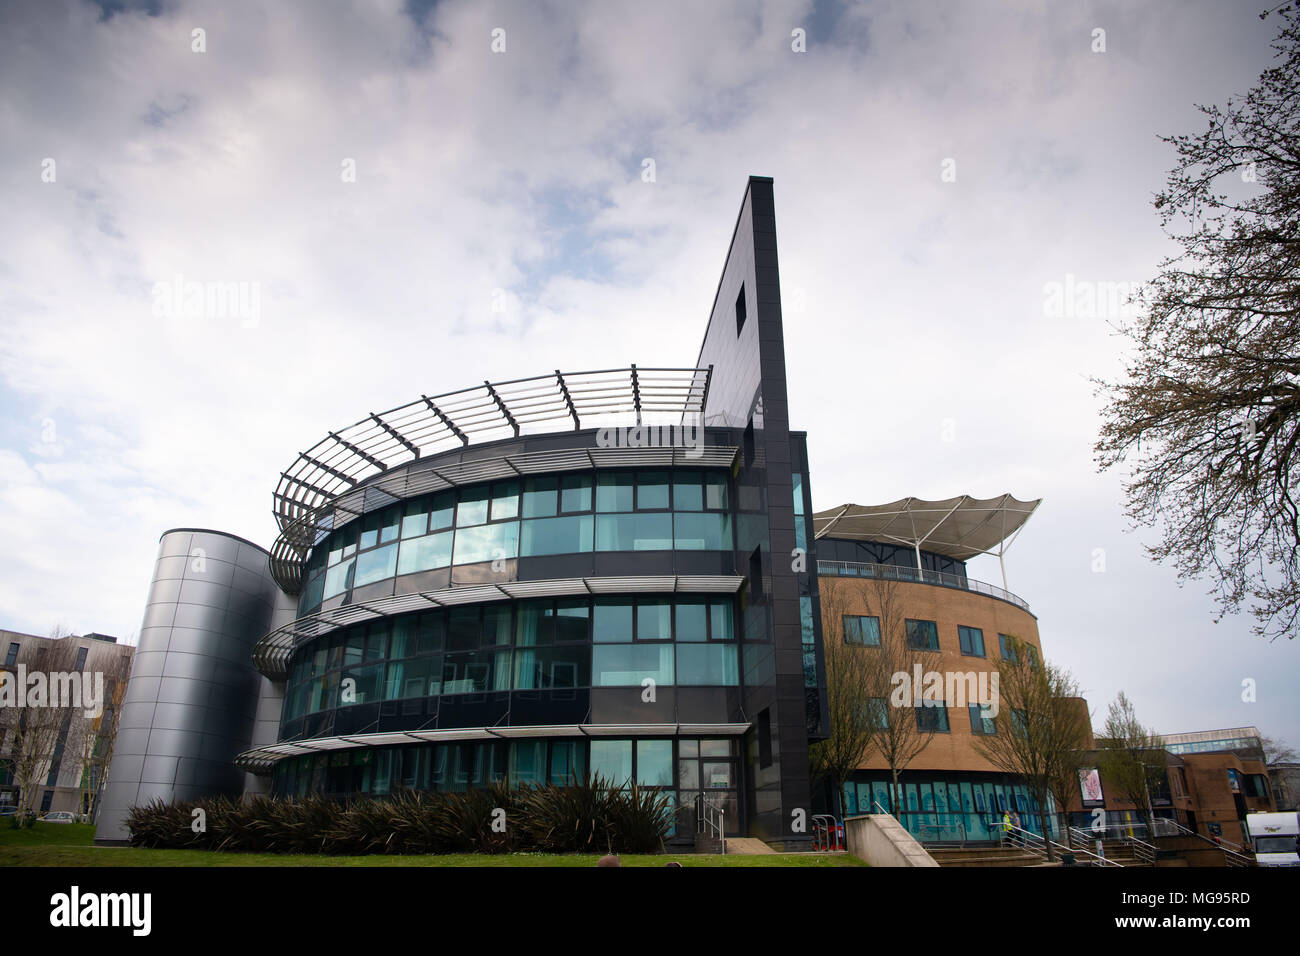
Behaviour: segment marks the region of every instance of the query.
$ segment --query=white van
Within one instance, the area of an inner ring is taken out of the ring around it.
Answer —
[[[1247,815],[1247,828],[1253,841],[1258,866],[1300,866],[1300,812],[1293,812],[1253,813]]]

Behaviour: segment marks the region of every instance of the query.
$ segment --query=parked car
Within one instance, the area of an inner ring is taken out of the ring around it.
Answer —
[[[63,824],[71,824],[77,822],[76,815],[68,811],[55,811],[46,814],[40,818],[41,822]]]

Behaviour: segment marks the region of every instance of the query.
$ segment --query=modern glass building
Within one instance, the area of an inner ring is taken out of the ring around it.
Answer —
[[[669,791],[678,809],[676,838],[691,840],[702,803],[723,810],[729,833],[757,835],[778,846],[802,844],[812,806],[807,749],[827,725],[816,579],[807,557],[813,526],[805,435],[789,430],[772,181],[755,177],[748,182],[701,347],[693,366],[550,373],[430,395],[413,388],[412,401],[329,433],[283,471],[272,498],[279,535],[269,550],[219,532],[184,529],[163,535],[97,836],[101,842],[124,841],[128,807],[156,797],[186,799],[216,792],[382,796],[403,788],[459,790],[495,781],[560,783],[589,772]]]

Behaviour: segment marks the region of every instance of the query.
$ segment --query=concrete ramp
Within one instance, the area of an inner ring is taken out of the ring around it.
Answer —
[[[939,865],[918,841],[892,816],[884,814],[852,816],[845,819],[847,851],[873,866],[888,867],[935,867]]]

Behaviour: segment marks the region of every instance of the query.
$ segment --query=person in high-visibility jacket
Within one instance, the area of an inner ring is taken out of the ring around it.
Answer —
[[[1002,818],[1003,840],[1004,844],[1011,840],[1011,831],[1012,821],[1009,811],[1004,811]]]

